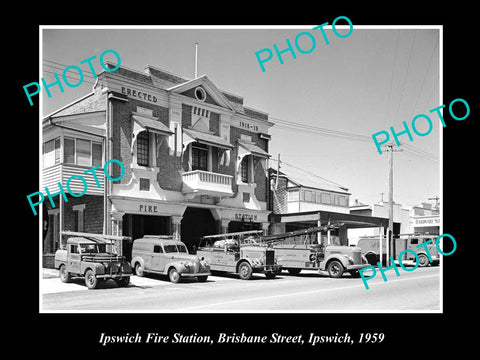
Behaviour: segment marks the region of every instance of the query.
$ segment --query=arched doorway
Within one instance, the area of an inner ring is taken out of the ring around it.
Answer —
[[[181,223],[181,239],[186,245],[190,252],[194,253],[199,244],[201,237],[208,235],[217,234],[217,227],[216,222],[210,210],[206,208],[187,207],[183,215]]]

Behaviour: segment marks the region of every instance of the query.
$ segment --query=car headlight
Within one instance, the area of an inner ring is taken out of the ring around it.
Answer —
[[[349,264],[354,264],[354,261],[352,257],[348,255],[344,255],[346,259],[351,263]]]
[[[181,264],[186,267],[189,267],[191,264],[188,262],[182,262]]]

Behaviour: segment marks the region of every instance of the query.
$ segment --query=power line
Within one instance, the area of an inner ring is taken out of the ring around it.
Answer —
[[[44,67],[49,67],[53,69],[54,70],[59,70],[63,71],[66,67],[61,68],[60,66],[47,64],[43,64]],[[94,80],[97,79],[90,74],[90,73],[82,71],[83,76]],[[46,70],[50,70],[52,69],[48,69]]]
[[[89,81],[90,80],[83,79],[82,84],[78,85],[80,86],[84,83],[89,83],[87,84],[95,85],[95,82]],[[75,80],[79,81],[80,79],[81,78],[71,77],[73,76],[69,76],[67,77],[71,79],[71,80]],[[49,74],[53,74],[51,75],[55,74],[55,72],[47,71],[49,70],[45,70],[42,72]]]
[[[289,166],[295,169],[305,173],[307,174],[323,180],[330,183],[342,188],[344,188],[346,187],[342,185],[322,177],[316,174],[309,172],[304,169],[299,168],[293,165],[288,163],[283,160],[280,161],[280,162]],[[269,160],[272,161],[276,162],[277,160],[272,158],[272,159]]]
[[[393,61],[392,74],[390,83],[390,87],[388,96],[387,101],[387,105],[385,110],[385,114],[384,119],[385,117],[385,123],[387,118],[390,100],[392,88],[393,86],[393,80],[396,64],[397,53],[399,40],[399,36],[400,30],[397,30],[396,47],[394,56]]]
[[[427,67],[424,74],[419,92],[414,105],[412,108],[412,110],[410,118],[413,118],[418,102],[418,101],[421,96],[425,82],[427,75],[431,67],[431,64],[435,50],[438,44],[438,38],[434,46],[433,46],[428,63],[427,62]]]
[[[343,138],[354,140],[365,141],[371,141],[371,137],[365,135],[347,132],[330,129],[309,125],[293,122],[273,117],[269,118],[274,120],[277,127],[299,131],[307,132],[311,133],[312,131],[321,134],[329,136],[333,136]]]
[[[414,36],[410,50],[409,58],[406,71],[405,74],[402,86],[402,88],[399,101],[398,100],[397,112],[395,118],[396,119],[398,119],[398,115],[399,113],[400,107],[403,97],[405,86],[406,80],[407,78],[413,52],[413,48],[415,43],[417,33],[416,29],[414,32]]]
[[[435,155],[425,151],[419,148],[409,144],[402,144],[407,150],[411,150],[421,155],[432,158],[432,160],[439,160],[439,157]]]
[[[372,140],[370,136],[354,133],[345,132],[341,131],[323,128],[310,125],[306,125],[292,122],[286,120],[273,117],[269,118],[276,120],[276,127],[277,127],[289,130],[311,133],[316,133],[321,135],[337,137],[342,138],[348,140],[353,140],[371,142]],[[420,149],[412,145],[401,144],[406,147],[410,153],[412,153],[415,157],[433,161],[434,162],[440,160],[437,156]]]

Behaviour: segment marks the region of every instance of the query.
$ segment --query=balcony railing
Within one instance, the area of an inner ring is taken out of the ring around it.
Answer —
[[[222,174],[199,170],[193,171],[182,173],[183,183],[183,194],[189,194],[216,196],[229,196],[233,195],[232,186],[232,182],[233,176]]]

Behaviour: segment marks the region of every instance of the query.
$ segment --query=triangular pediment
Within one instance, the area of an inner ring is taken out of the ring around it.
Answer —
[[[233,111],[234,109],[229,101],[225,96],[206,75],[205,75],[167,89],[168,91],[189,97],[197,101],[218,106]]]

